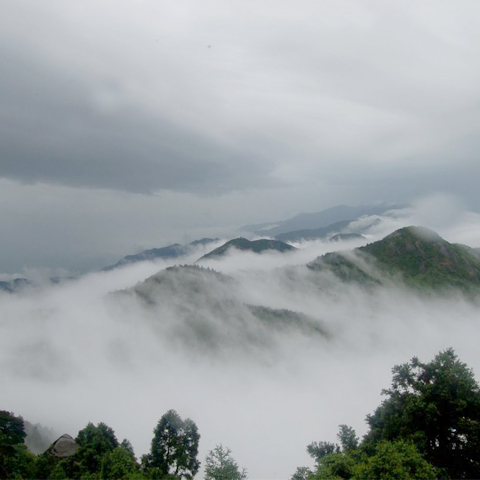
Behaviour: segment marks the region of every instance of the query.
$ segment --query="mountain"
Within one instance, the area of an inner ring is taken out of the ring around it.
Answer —
[[[294,231],[289,232],[280,234],[275,236],[276,239],[286,242],[293,242],[297,241],[306,240],[325,239],[340,232],[350,224],[350,220],[345,220],[347,221],[342,221],[323,227],[316,229],[306,229]]]
[[[115,264],[104,268],[103,271],[110,271],[117,268],[134,263],[145,261],[149,261],[161,258],[166,259],[178,258],[192,253],[196,247],[207,245],[218,241],[218,239],[203,238],[192,242],[186,245],[182,245],[177,243],[166,247],[150,249],[151,250],[146,250],[134,255],[128,255]]]
[[[311,269],[318,271],[330,271],[344,281],[358,281],[362,283],[383,283],[400,276],[406,284],[413,286],[435,288],[442,288],[457,287],[464,290],[471,291],[480,288],[480,257],[475,250],[464,245],[449,243],[434,232],[426,228],[409,226],[398,230],[381,240],[353,250],[349,252],[340,252],[330,253],[316,259],[307,266]]]
[[[233,248],[244,251],[251,251],[257,253],[269,250],[273,250],[281,252],[292,251],[296,248],[279,240],[259,239],[261,240],[250,241],[244,238],[236,238],[215,249],[202,257],[198,261],[220,257],[224,255]]]
[[[356,233],[340,233],[331,237],[329,240],[335,242],[343,241],[360,240],[364,240],[367,238],[366,237],[360,234]]]
[[[338,205],[316,213],[303,213],[286,220],[273,223],[267,223],[242,226],[242,230],[256,233],[258,235],[276,237],[281,234],[302,230],[306,230],[319,229],[341,221],[352,221],[364,215],[380,215],[390,210],[405,208],[407,205],[388,205],[385,204],[381,205],[374,205],[353,207],[344,205]]]
[[[29,286],[32,284],[28,279],[24,278],[16,278],[16,279],[8,281],[0,281],[0,291],[3,291],[9,293],[13,293],[18,291],[22,289],[27,286]]]
[[[287,310],[245,304],[240,294],[241,285],[233,278],[210,269],[194,265],[168,267],[131,288],[111,294],[111,308],[118,309],[119,315],[133,306],[141,306],[147,314],[142,316],[143,321],[151,322],[152,331],[171,342],[185,343],[192,351],[198,349],[221,353],[230,356],[234,350],[246,349],[250,352],[257,351],[263,356],[266,347],[275,347],[280,340],[295,335],[311,338],[327,339],[330,335],[319,320],[301,313]]]

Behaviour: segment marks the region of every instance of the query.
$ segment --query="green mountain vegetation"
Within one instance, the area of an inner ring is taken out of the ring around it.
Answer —
[[[480,286],[480,258],[475,250],[464,245],[449,243],[431,230],[421,227],[405,227],[394,232],[381,240],[353,250],[349,252],[341,252],[329,253],[316,259],[307,266],[311,269],[318,271],[329,271],[344,281],[357,281],[361,283],[372,283],[381,284],[400,277],[406,284],[415,287],[440,288],[456,288],[470,292],[477,291]]]
[[[437,354],[432,361],[425,363],[414,357],[409,362],[393,367],[391,387],[382,391],[385,399],[366,419],[369,429],[361,441],[352,428],[343,424],[339,426],[338,443],[326,441],[314,441],[307,446],[307,451],[315,462],[314,468],[299,467],[290,480],[433,479],[480,479],[480,388],[471,369],[457,357],[452,348]],[[184,419],[174,410],[169,410],[159,420],[153,431],[150,451],[138,460],[128,439],[119,442],[113,429],[102,422],[97,425],[90,423],[73,438],[67,434],[63,435],[40,454],[31,453],[25,444],[25,422],[22,417],[7,411],[0,411],[0,478],[85,479],[151,479],[192,480],[197,474],[201,464],[198,454],[201,435],[195,422],[190,419]],[[239,468],[229,449],[219,444],[205,457],[205,477],[209,480],[246,480],[248,471]]]
[[[296,249],[293,246],[278,240],[263,239],[252,241],[242,238],[237,238],[227,242],[223,245],[217,248],[200,258],[197,262],[207,259],[212,259],[222,257],[231,249],[235,249],[245,251],[250,251],[255,253],[259,253],[270,250],[281,252],[292,251]]]

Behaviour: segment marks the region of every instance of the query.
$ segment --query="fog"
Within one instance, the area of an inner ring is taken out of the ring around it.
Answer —
[[[366,432],[365,417],[381,403],[380,389],[390,386],[392,366],[416,356],[428,362],[441,349],[453,347],[461,360],[480,373],[480,352],[478,348],[480,306],[457,295],[418,295],[399,284],[373,289],[339,283],[331,275],[310,271],[305,265],[327,251],[349,249],[380,238],[402,226],[419,223],[436,229],[446,240],[480,246],[480,218],[445,196],[416,201],[414,207],[384,217],[362,218],[366,239],[353,242],[303,242],[296,252],[283,254],[233,252],[219,260],[201,261],[202,268],[165,269],[174,264],[193,264],[203,252],[170,262],[144,262],[108,272],[95,273],[56,285],[42,285],[13,294],[0,294],[0,379],[2,387],[2,407],[28,420],[74,436],[89,422],[104,422],[114,429],[119,440],[129,438],[138,456],[148,451],[156,423],[169,408],[196,421],[200,432],[200,461],[217,444],[228,445],[239,465],[248,469],[250,479],[289,478],[298,466],[314,464],[305,451],[308,443],[321,440],[334,441],[340,423],[352,425],[360,436]],[[300,324],[264,322],[255,315],[254,306],[302,313]],[[427,213],[443,203],[438,216]]]

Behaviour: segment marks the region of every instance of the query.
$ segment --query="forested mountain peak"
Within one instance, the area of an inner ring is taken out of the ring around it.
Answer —
[[[383,239],[355,249],[350,252],[339,252],[327,254],[310,263],[309,268],[316,270],[329,270],[344,280],[352,280],[359,281],[371,280],[382,283],[386,277],[401,276],[407,284],[424,287],[457,287],[468,290],[480,288],[480,259],[475,250],[464,245],[450,243],[435,232],[424,227],[410,226],[397,230]]]

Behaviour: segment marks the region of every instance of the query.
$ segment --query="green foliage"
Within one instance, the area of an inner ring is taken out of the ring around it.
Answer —
[[[400,440],[395,442],[383,441],[375,445],[375,453],[367,458],[364,462],[361,462],[354,466],[352,478],[360,480],[377,479],[436,479],[439,472],[428,462],[423,457],[418,451],[413,443]]]
[[[316,462],[320,462],[321,458],[327,455],[340,452],[340,447],[336,444],[329,442],[320,441],[322,442],[313,442],[307,446],[307,451],[311,457],[315,459]]]
[[[240,470],[236,461],[232,458],[230,449],[223,447],[221,444],[216,446],[213,450],[208,453],[205,462],[205,480],[247,480],[247,473],[245,469]]]
[[[388,397],[367,420],[371,429],[360,444],[352,427],[340,425],[339,440],[342,446],[327,442],[314,442],[307,447],[307,451],[316,461],[316,467],[313,473],[306,468],[298,468],[294,476],[295,480],[390,478],[480,478],[480,389],[471,369],[458,359],[452,348],[440,353],[429,363],[423,363],[414,357],[410,362],[393,368],[392,388],[381,392]]]
[[[106,479],[127,479],[132,478],[133,475],[137,475],[137,479],[140,474],[138,465],[136,461],[134,453],[128,441],[126,443],[129,445],[125,445],[125,440],[121,445],[116,447],[110,452],[108,452],[103,456],[101,472],[101,478]]]
[[[352,477],[356,463],[355,459],[349,454],[344,452],[335,452],[323,456],[317,464],[317,468],[310,480],[349,479]]]
[[[24,444],[25,433],[24,430],[24,422],[21,416],[17,417],[11,413],[6,411],[0,411],[0,478],[30,478],[35,477],[35,456],[29,452]]]
[[[313,472],[307,467],[298,467],[295,473],[292,475],[291,480],[309,480],[313,474]]]
[[[90,423],[79,432],[75,441],[79,447],[77,452],[72,458],[75,467],[73,471],[77,474],[88,475],[94,474],[101,471],[104,455],[112,451],[119,446],[118,441],[113,430],[104,423],[99,423],[97,427]],[[67,461],[66,463],[72,463]]]
[[[11,446],[23,444],[26,434],[24,430],[24,422],[22,417],[17,417],[10,413],[6,411],[0,411],[0,447]]]
[[[337,436],[341,444],[341,448],[343,452],[346,452],[354,450],[359,446],[359,440],[354,429],[351,427],[343,424],[339,426],[339,432]]]
[[[429,461],[437,467],[445,469],[452,478],[480,478],[480,390],[471,370],[464,363],[460,362],[451,348],[438,354],[432,362],[425,364],[414,358],[409,363],[393,367],[392,388],[382,392],[388,397],[367,420],[370,426],[370,431],[366,438],[366,443],[375,443],[381,440],[394,440],[400,438],[412,440]]]
[[[143,458],[143,466],[149,477],[154,478],[164,479],[168,478],[175,479],[185,478],[191,480],[195,475],[199,469],[200,463],[197,458],[198,454],[198,445],[200,437],[196,424],[190,419],[182,420],[175,410],[171,410],[162,416],[154,430],[154,437],[152,441],[150,454]]]

